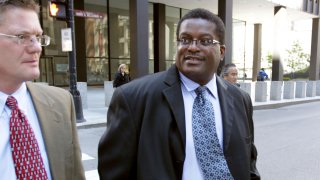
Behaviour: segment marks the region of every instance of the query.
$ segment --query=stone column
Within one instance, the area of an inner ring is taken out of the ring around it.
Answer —
[[[316,81],[307,81],[307,87],[306,96],[309,97],[315,97],[316,95]]]
[[[272,81],[282,81],[283,79],[283,63],[282,63],[285,50],[285,45],[286,39],[285,39],[288,28],[287,27],[287,14],[286,7],[282,6],[277,6],[275,7],[274,8],[274,15],[275,13],[274,20],[274,28],[275,26],[274,35],[274,45],[273,49],[274,49],[273,55],[272,66]]]
[[[320,96],[320,80],[317,80],[316,83],[316,96]]]
[[[166,45],[165,38],[166,40],[165,32],[166,24],[165,9],[166,9],[164,4],[156,3],[154,3],[153,6],[154,13],[153,17],[154,23],[153,22],[154,34],[154,40],[153,44],[154,50],[154,72],[157,72],[166,70],[166,63],[165,65],[166,56],[165,58],[166,52]]]
[[[261,46],[262,42],[261,38],[262,34],[262,25],[260,24],[254,24],[254,38],[253,55],[253,66],[252,77],[252,81],[256,81],[257,79],[258,73],[261,67]]]
[[[244,90],[246,92],[251,96],[252,96],[251,89],[251,84],[249,81],[248,83],[244,82],[239,82],[240,86],[240,88]]]
[[[270,100],[281,100],[282,94],[282,90],[283,82],[281,81],[271,81],[270,96]]]
[[[228,52],[225,55],[224,61],[221,63],[227,64],[232,62],[232,38],[233,20],[233,1],[231,0],[219,0],[218,3],[218,16],[221,18],[225,25],[225,35],[226,33],[225,40],[225,45]],[[214,7],[215,5],[211,6]]]
[[[148,40],[149,42],[148,35],[149,33],[148,28],[149,23],[148,22],[148,0],[129,0],[130,23],[130,75],[132,79],[135,79],[143,76],[149,74],[149,68],[148,55],[149,51]]]
[[[267,100],[267,82],[257,81],[255,87],[255,101],[258,102],[266,102]]]
[[[77,88],[80,93],[82,103],[82,107],[83,109],[87,109],[88,107],[87,92],[87,82],[77,82]]]
[[[310,64],[309,79],[312,80],[319,80],[319,75],[320,57],[320,43],[319,45],[320,39],[320,25],[319,18],[313,18],[312,28],[311,47]]]
[[[295,95],[295,85],[296,85],[294,81],[284,81],[284,88],[283,95],[283,99],[294,99]]]
[[[104,85],[105,99],[105,106],[108,107],[110,103],[114,90],[113,85],[113,81],[104,81]]]
[[[296,81],[296,86],[295,97],[298,98],[305,98],[306,96],[306,82],[304,81]]]

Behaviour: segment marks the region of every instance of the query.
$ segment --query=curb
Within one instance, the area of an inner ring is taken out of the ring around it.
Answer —
[[[257,102],[260,104],[257,104],[253,105],[253,110],[254,110],[275,109],[283,107],[292,105],[296,105],[306,103],[308,103],[320,101],[320,97],[310,97],[312,98],[307,98],[299,99],[299,98],[286,101],[285,102],[281,101],[273,101],[261,102]],[[105,110],[106,112],[101,112],[97,113],[97,112],[88,111],[84,114],[87,120],[86,122],[78,123],[76,125],[78,130],[79,129],[86,129],[102,127],[106,127],[107,125],[106,119],[107,110]],[[90,118],[93,122],[88,121]]]
[[[102,127],[106,127],[106,122],[102,123],[98,123],[92,124],[88,124],[80,125],[82,124],[77,124],[77,129],[84,129],[95,128]]]
[[[281,102],[270,104],[255,105],[253,106],[253,110],[259,110],[270,109],[274,109],[283,107],[292,105],[296,105],[305,103],[314,102],[320,101],[320,99],[304,99],[306,100],[291,101],[285,102]]]

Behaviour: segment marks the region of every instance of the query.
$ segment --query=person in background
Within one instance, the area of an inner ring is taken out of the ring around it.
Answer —
[[[2,0],[0,3],[0,175],[0,179],[6,180],[21,179],[46,179],[67,180],[74,179],[81,180],[85,179],[77,133],[74,104],[73,103],[73,98],[69,92],[61,88],[37,84],[30,81],[39,77],[39,62],[42,46],[48,46],[50,42],[50,37],[44,35],[39,20],[39,5],[32,0]]]
[[[261,68],[259,71],[257,79],[257,81],[264,81],[268,79],[268,74],[266,73],[264,68]]]
[[[98,172],[101,180],[116,179],[137,179],[204,180],[222,179],[227,180],[238,180],[259,179],[259,174],[256,167],[257,152],[254,143],[254,129],[252,115],[252,105],[250,96],[244,91],[225,81],[216,75],[218,65],[225,55],[225,32],[224,25],[221,19],[206,9],[193,9],[183,16],[178,23],[176,32],[177,42],[176,60],[174,65],[166,71],[145,76],[120,87],[115,90],[107,114],[107,128],[100,140],[98,148]]]
[[[117,73],[115,74],[115,78],[113,82],[113,87],[117,88],[118,87],[129,82],[130,80],[129,75],[125,72],[126,70],[126,66],[125,64],[121,64],[118,69]]]
[[[238,70],[235,64],[231,63],[224,65],[222,69],[221,76],[224,80],[226,80],[232,84],[236,85],[236,86],[240,87],[240,84],[237,83],[238,75]]]

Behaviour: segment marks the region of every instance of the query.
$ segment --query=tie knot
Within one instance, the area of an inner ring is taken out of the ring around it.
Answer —
[[[195,92],[197,95],[196,99],[198,100],[199,104],[199,105],[203,106],[205,102],[206,98],[206,94],[205,94],[207,90],[207,87],[205,86],[199,86],[195,91]]]
[[[207,87],[205,86],[199,86],[195,91],[195,92],[197,95],[198,97],[199,95],[202,96],[200,95],[204,96],[207,89]]]
[[[17,101],[13,96],[9,96],[7,99],[6,104],[10,109],[13,109],[17,107]]]

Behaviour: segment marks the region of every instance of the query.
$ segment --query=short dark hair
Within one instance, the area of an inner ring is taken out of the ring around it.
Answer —
[[[26,9],[34,11],[38,14],[40,11],[40,9],[39,4],[38,4],[33,0],[0,0],[0,25],[3,20],[3,18],[2,14],[6,12],[6,11],[11,9],[16,8]]]
[[[179,37],[180,27],[182,22],[188,19],[196,19],[198,18],[206,20],[216,25],[216,28],[214,33],[217,35],[218,39],[218,40],[221,44],[225,44],[225,26],[222,20],[216,15],[209,11],[205,9],[200,8],[196,8],[196,9],[191,10],[180,19],[177,26],[176,35],[177,39]]]
[[[221,74],[222,77],[227,76],[229,72],[229,69],[232,67],[236,67],[236,65],[232,63],[228,63],[230,64],[225,64],[222,69]]]

